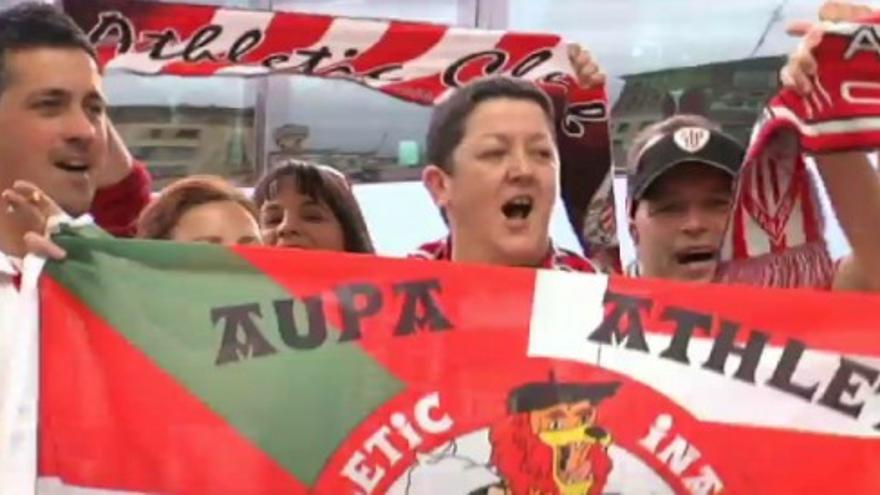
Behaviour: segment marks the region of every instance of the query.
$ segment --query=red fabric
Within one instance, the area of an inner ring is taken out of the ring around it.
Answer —
[[[876,30],[880,21],[880,13],[863,20],[860,24],[852,23],[839,23],[828,26],[822,40],[813,51],[818,65],[815,90],[809,97],[802,97],[792,90],[784,89],[769,105],[771,113],[796,125],[802,134],[802,145],[807,152],[823,153],[856,149],[876,149],[880,144],[880,52],[876,39]]]
[[[600,224],[599,219],[587,219],[590,206],[596,200],[603,183],[611,173],[611,145],[609,135],[607,98],[604,87],[591,89],[580,88],[573,79],[567,77],[541,83],[542,89],[551,97],[556,117],[556,137],[560,163],[560,194],[570,223],[584,251],[588,253],[593,249],[605,246],[590,246],[585,234],[585,227],[589,223],[593,229],[614,238],[613,224]],[[608,192],[606,205],[613,205],[613,191]]]
[[[135,226],[137,218],[150,200],[151,186],[151,178],[144,164],[136,161],[131,172],[119,183],[98,190],[92,205],[91,213],[98,225],[116,237],[132,237],[135,232]]]
[[[839,264],[831,259],[824,243],[811,243],[788,249],[780,254],[769,254],[755,258],[733,260],[722,265],[715,280],[721,283],[747,285],[755,287],[791,288],[807,288],[819,290],[830,290]]]
[[[501,466],[491,464],[496,446],[531,451],[514,435],[497,442],[508,417],[549,398],[549,405],[571,404],[589,388],[615,391],[569,417],[614,454],[608,490],[620,493],[831,494],[880,494],[878,420],[872,397],[880,348],[876,296],[849,294],[829,296],[806,291],[775,291],[611,277],[608,286],[573,306],[567,298],[577,277],[542,276],[533,270],[375,258],[317,251],[235,247],[227,257],[218,246],[198,269],[206,284],[235,269],[249,287],[266,286],[267,291],[240,291],[222,300],[201,290],[183,302],[188,315],[150,312],[161,300],[143,305],[144,295],[174,300],[175,294],[141,288],[140,300],[115,290],[111,282],[139,278],[169,282],[189,276],[183,247],[164,242],[159,255],[116,241],[82,239],[82,249],[70,249],[75,264],[51,264],[42,285],[41,323],[40,472],[83,487],[155,493],[309,493],[318,495],[399,493],[409,486],[409,493],[472,493],[486,484],[458,490],[447,487],[477,468],[504,478]],[[222,331],[210,323],[218,303],[255,306],[253,328],[277,344],[277,355],[242,355],[242,362],[218,368],[213,358]],[[288,426],[324,432],[331,442],[309,459],[313,475],[285,483],[297,450],[270,447],[279,426],[246,414],[265,408]],[[280,296],[321,303],[309,316],[321,327],[318,348],[292,348],[269,317]],[[276,396],[300,391],[295,381],[282,388],[253,386],[291,376],[315,381],[327,391],[311,414],[297,414]],[[423,311],[414,332],[400,332],[402,285],[431,283],[430,295],[418,306],[444,316],[442,327]],[[339,343],[351,309],[358,310],[358,336]],[[368,294],[355,287],[370,287],[371,296],[346,310],[337,294]],[[433,471],[432,484],[409,485],[424,467]],[[353,426],[339,426],[343,408],[353,412]],[[373,370],[379,368],[395,385],[381,387]],[[355,462],[363,475],[359,481],[345,473]],[[204,394],[221,386],[223,401]],[[579,467],[604,469],[583,457]],[[106,297],[135,302],[122,308]],[[163,258],[170,263],[143,263]]]
[[[830,289],[838,266],[829,256],[823,235],[825,223],[815,185],[807,169],[803,155],[876,148],[880,146],[880,48],[873,42],[880,15],[857,24],[840,23],[827,26],[825,35],[813,52],[818,64],[815,92],[805,98],[788,89],[783,89],[771,100],[759,119],[739,178],[737,195],[723,254],[727,262],[718,275],[719,281],[765,287]],[[776,141],[787,131],[795,131],[799,136],[799,151],[789,156],[785,146],[775,146]]]
[[[175,377],[159,367],[140,349],[53,280],[46,278],[41,285],[41,298],[52,294],[51,303],[40,304],[42,313],[40,395],[39,476],[59,478],[70,484],[153,493],[174,493],[184,495],[214,493],[303,495],[308,492],[299,482],[206,404],[198,399]],[[206,470],[173,462],[171,453],[195,457],[211,469]],[[126,399],[113,401],[123,390],[137,390],[136,394]],[[106,374],[94,380],[84,378],[96,372]],[[77,332],[64,325],[76,322]],[[63,348],[69,352],[67,359],[61,355]],[[57,493],[71,493],[79,490],[67,489]]]
[[[715,280],[722,283],[741,284],[757,287],[830,289],[837,266],[829,255],[823,234],[824,222],[816,191],[800,149],[791,154],[774,149],[774,143],[791,124],[784,120],[765,115],[758,125],[738,180],[738,188],[723,253],[724,262]]]
[[[541,267],[547,269],[591,273],[599,273],[599,271],[591,261],[573,252],[563,249],[551,245],[547,255],[542,263]],[[443,261],[451,261],[451,237],[446,238],[424,244],[415,252],[410,254],[408,258]]]

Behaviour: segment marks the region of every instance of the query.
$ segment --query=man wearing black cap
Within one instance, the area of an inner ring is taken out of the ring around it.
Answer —
[[[734,182],[744,155],[744,149],[712,122],[702,117],[690,115],[679,115],[645,129],[632,145],[629,160],[631,173],[629,179],[628,210],[631,234],[638,250],[638,263],[629,268],[629,274],[634,275],[690,281],[711,281],[718,270],[719,252],[733,198]]]
[[[724,136],[716,125],[698,116],[677,116],[644,130],[631,148],[628,164],[631,172],[629,202],[630,229],[637,248],[638,262],[627,270],[628,274],[691,281],[712,281],[764,287],[880,291],[880,229],[876,228],[880,213],[880,178],[871,166],[867,152],[874,151],[868,140],[861,146],[828,143],[813,150],[812,156],[832,207],[853,252],[838,262],[830,258],[823,238],[824,224],[815,189],[807,173],[796,122],[800,120],[790,110],[771,103],[763,113],[748,152]],[[784,88],[804,101],[817,97],[818,64],[814,50],[823,38],[826,25],[806,23],[804,27],[789,26],[790,34],[806,35],[779,75]],[[851,22],[863,17],[871,9],[840,2],[825,2],[819,12],[820,21]],[[855,123],[842,128],[832,111],[822,123],[831,139],[842,131],[867,137]],[[853,65],[835,69],[850,71],[858,69]],[[815,127],[808,127],[806,134],[816,135]]]
[[[748,153],[711,122],[699,116],[676,116],[649,127],[637,138],[629,154],[629,209],[630,231],[637,250],[637,263],[626,270],[629,275],[692,281],[733,283],[764,287],[872,291],[880,290],[880,232],[875,226],[880,213],[880,181],[863,150],[816,153],[813,157],[833,208],[852,249],[852,254],[838,261],[832,260],[822,239],[824,225],[815,190],[811,190],[797,133],[783,125],[777,116],[760,124]],[[803,77],[817,66],[808,44],[801,44],[783,71],[783,81],[788,88],[794,87],[795,76]],[[747,176],[739,176],[740,163],[751,164]],[[738,184],[740,197],[734,205],[734,191]]]
[[[584,383],[563,383],[551,378],[551,381],[530,383],[512,390],[508,402],[508,417],[492,426],[490,433],[492,448],[491,461],[504,481],[500,487],[503,493],[523,493],[587,495],[601,494],[612,468],[607,449],[612,440],[610,434],[598,426],[598,405],[615,394],[621,384],[614,382]]]

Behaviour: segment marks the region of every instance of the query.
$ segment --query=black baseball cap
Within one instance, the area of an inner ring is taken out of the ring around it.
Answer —
[[[732,138],[723,132],[699,126],[692,125],[680,128],[670,133],[660,135],[646,144],[640,154],[635,169],[628,178],[628,191],[630,204],[642,198],[651,185],[661,176],[678,165],[689,163],[702,163],[716,168],[734,177],[739,173],[746,150]]]

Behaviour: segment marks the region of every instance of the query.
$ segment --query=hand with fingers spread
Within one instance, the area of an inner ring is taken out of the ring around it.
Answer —
[[[579,85],[586,89],[590,89],[600,87],[606,83],[606,76],[597,63],[590,52],[579,45],[580,44],[573,43],[568,46],[568,55],[576,76]]]
[[[5,205],[5,214],[11,215],[24,233],[24,243],[28,252],[52,259],[63,259],[66,255],[65,251],[59,246],[51,241],[48,236],[52,221],[63,214],[61,208],[50,198],[37,187],[28,181],[16,181],[11,188],[4,190],[0,195]]]

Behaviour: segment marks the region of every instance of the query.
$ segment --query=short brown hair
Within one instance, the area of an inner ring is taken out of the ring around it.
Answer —
[[[655,123],[645,128],[636,135],[627,153],[627,170],[630,174],[635,173],[642,152],[646,146],[657,138],[675,133],[678,130],[687,127],[701,127],[712,131],[721,132],[722,130],[718,124],[702,116],[693,114],[679,114]]]
[[[293,180],[298,191],[316,201],[322,201],[328,206],[340,224],[343,234],[345,252],[374,253],[374,249],[365,220],[355,197],[344,175],[328,166],[292,159],[264,174],[255,187],[253,197],[258,209],[262,207],[264,203],[275,198],[278,192],[278,184],[281,179],[289,177]]]
[[[87,36],[73,20],[58,8],[43,2],[29,1],[0,11],[0,91],[5,87],[10,77],[6,63],[6,58],[10,51],[46,47],[79,49],[86,53],[97,63],[98,59],[95,50]]]
[[[141,214],[137,222],[136,237],[147,239],[169,239],[173,230],[186,212],[195,207],[214,202],[222,202],[227,201],[236,203],[244,208],[258,222],[258,215],[257,210],[252,201],[243,193],[220,177],[207,175],[200,175],[186,178],[176,181],[162,190],[158,197],[152,200]]]
[[[479,79],[464,86],[457,90],[447,99],[434,108],[429,125],[426,142],[426,157],[429,164],[433,164],[448,173],[452,173],[452,154],[463,138],[465,122],[479,104],[492,99],[503,98],[530,101],[539,105],[545,114],[552,130],[554,118],[553,106],[548,96],[536,84],[520,79],[503,76],[494,76]]]

